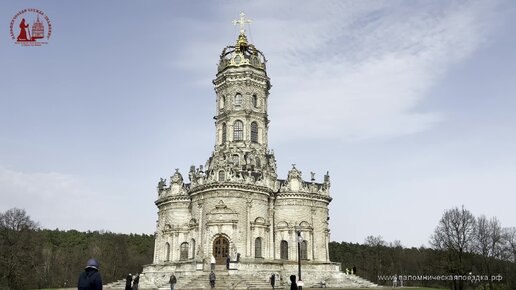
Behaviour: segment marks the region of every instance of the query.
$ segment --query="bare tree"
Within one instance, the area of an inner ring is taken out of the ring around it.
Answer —
[[[8,210],[4,213],[0,213],[0,267],[1,279],[6,281],[9,288],[14,289],[19,289],[24,287],[24,277],[30,268],[34,266],[36,262],[33,256],[34,235],[34,231],[38,226],[36,222],[32,221],[23,209],[13,208]]]
[[[446,251],[448,255],[450,270],[453,274],[461,275],[465,274],[464,263],[464,255],[471,250],[475,236],[475,218],[471,212],[467,210],[463,206],[460,208],[455,208],[445,211],[436,228],[430,242],[433,247],[440,250]],[[464,285],[462,280],[458,281],[454,281],[454,289],[462,290]]]
[[[504,242],[502,228],[498,219],[494,217],[488,220],[483,214],[482,216],[478,217],[476,222],[475,239],[475,253],[482,255],[482,262],[485,273],[487,273],[490,278],[492,274],[492,263],[494,258],[501,258]],[[491,280],[489,280],[489,285],[490,289],[493,289],[493,285]]]
[[[400,240],[394,240],[394,241],[389,243],[389,247],[396,248],[403,248],[403,246]]]
[[[511,227],[507,228],[503,228],[503,235],[505,243],[504,247],[506,251],[508,260],[512,261],[512,262],[516,263],[516,227]]]
[[[386,242],[384,241],[382,236],[376,236],[370,235],[365,238],[364,244],[373,247],[386,246]]]
[[[386,246],[386,243],[382,236],[376,236],[370,235],[365,238],[364,244],[369,246],[372,247],[374,255],[371,258],[370,256],[367,263],[369,268],[373,270],[372,271],[376,277],[381,274],[383,270],[382,263],[383,258],[380,254],[382,253],[381,248]]]
[[[5,229],[13,230],[18,232],[23,230],[30,229],[32,230],[37,228],[38,224],[30,219],[30,218],[26,213],[24,209],[13,208],[8,210],[4,213],[0,213],[0,229],[4,230]]]

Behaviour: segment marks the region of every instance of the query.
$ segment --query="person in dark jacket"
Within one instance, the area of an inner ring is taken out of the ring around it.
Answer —
[[[212,270],[209,276],[209,279],[211,288],[214,288],[215,287],[215,283],[216,277],[214,272]]]
[[[177,283],[177,279],[173,273],[172,273],[169,279],[169,283],[170,283],[171,290],[174,290],[175,284]]]
[[[89,259],[85,268],[85,271],[80,274],[78,281],[78,290],[102,290],[103,288],[102,283],[102,279],[100,274],[98,271],[99,267],[99,263],[94,259]]]
[[[273,290],[275,289],[275,274],[273,273],[270,278],[270,282]]]
[[[131,286],[132,280],[132,275],[129,273],[126,278],[126,281],[125,290],[132,290]]]
[[[229,270],[230,266],[230,260],[231,262],[229,255],[226,259],[226,269]]]
[[[138,272],[135,276],[134,280],[133,281],[133,285],[132,290],[138,290],[139,284],[139,280],[140,278]]]
[[[296,281],[296,275],[291,275],[290,278],[291,283],[290,288],[290,290],[298,290],[298,287]]]

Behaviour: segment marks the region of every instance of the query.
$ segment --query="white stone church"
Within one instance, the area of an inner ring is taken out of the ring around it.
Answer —
[[[303,281],[307,287],[323,282],[330,286],[371,286],[372,284],[353,275],[346,275],[340,271],[340,265],[330,262],[328,244],[330,240],[329,220],[330,186],[330,174],[324,175],[322,182],[316,182],[314,172],[308,181],[303,180],[301,172],[293,166],[284,180],[278,177],[275,156],[268,146],[269,117],[267,111],[271,85],[266,68],[265,55],[247,40],[243,26],[246,21],[242,15],[240,20],[241,30],[236,43],[223,49],[219,61],[216,77],[213,81],[216,98],[215,134],[216,142],[213,153],[204,166],[191,167],[186,178],[176,169],[169,182],[162,179],[157,188],[158,198],[155,203],[159,210],[155,238],[154,263],[145,266],[140,286],[152,288],[166,287],[171,272],[177,276],[179,288],[208,288],[207,277],[210,270],[210,260],[213,255],[217,263],[216,271],[219,282],[239,288],[267,287],[270,274],[276,274],[276,285],[287,285],[289,275],[298,274],[298,255],[301,260]],[[228,256],[231,262],[227,270],[226,263]],[[296,238],[299,231],[302,239]]]

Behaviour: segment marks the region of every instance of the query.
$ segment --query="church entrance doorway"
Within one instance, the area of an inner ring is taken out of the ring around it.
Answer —
[[[220,264],[225,265],[227,257],[228,257],[229,249],[229,241],[223,236],[218,236],[214,241],[213,246],[213,250],[214,256],[216,260],[216,264]]]

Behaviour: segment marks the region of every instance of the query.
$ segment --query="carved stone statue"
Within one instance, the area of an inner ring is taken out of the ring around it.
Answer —
[[[160,178],[160,181],[158,183],[158,189],[162,190],[166,185],[166,179]]]

